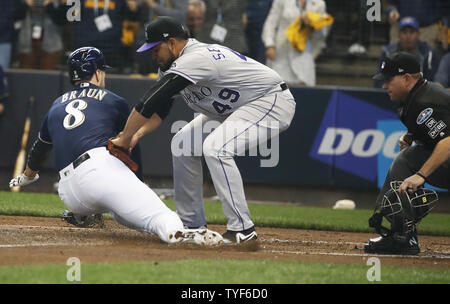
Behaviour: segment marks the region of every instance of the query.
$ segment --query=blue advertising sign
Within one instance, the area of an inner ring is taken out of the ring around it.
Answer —
[[[380,167],[379,154],[391,161],[395,156],[395,145],[398,139],[404,132],[400,133],[401,129],[394,128],[392,129],[380,128],[380,123],[386,121],[400,122],[396,113],[376,106],[372,104],[335,90],[331,96],[320,126],[310,153],[310,157],[370,181],[376,182]]]

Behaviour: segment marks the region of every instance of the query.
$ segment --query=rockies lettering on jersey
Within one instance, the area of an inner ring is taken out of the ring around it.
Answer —
[[[193,39],[189,39],[178,57],[164,74],[172,73],[180,75],[191,82],[181,93],[185,101],[194,111],[202,113],[208,116],[227,116],[238,108],[263,96],[277,85],[281,84],[283,80],[275,71],[260,63],[228,48],[217,44],[206,44]]]

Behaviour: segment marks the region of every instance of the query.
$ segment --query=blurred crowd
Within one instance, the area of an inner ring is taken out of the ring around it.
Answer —
[[[347,46],[347,53],[356,56],[364,56],[370,47],[373,22],[366,20],[370,7],[365,0],[81,0],[77,1],[57,0],[2,0],[0,15],[0,68],[16,68],[54,70],[66,68],[65,61],[69,52],[81,46],[94,46],[100,48],[105,54],[108,64],[114,68],[113,73],[128,74],[155,75],[157,67],[148,54],[134,52],[145,39],[144,25],[159,16],[171,16],[186,23],[192,37],[206,43],[220,43],[273,68],[292,86],[316,86],[316,59],[327,50],[328,37],[333,34],[334,14],[348,15],[359,11],[359,20],[348,20],[352,27],[349,31],[353,41]],[[414,54],[420,59],[425,77],[438,82],[446,87],[450,87],[450,56],[448,52],[450,10],[448,0],[382,0],[382,22],[389,22],[390,30],[379,61],[400,49]],[[374,83],[377,88],[381,83]]]
[[[383,59],[398,51],[405,51],[416,56],[421,64],[421,69],[423,74],[426,79],[437,82],[446,88],[450,87],[449,79],[450,71],[450,55],[448,52],[448,46],[450,38],[449,26],[450,16],[450,1],[446,0],[391,0],[386,11],[390,28],[389,37],[390,43],[383,47],[378,66],[379,73]],[[382,82],[375,82],[375,87],[382,87]]]

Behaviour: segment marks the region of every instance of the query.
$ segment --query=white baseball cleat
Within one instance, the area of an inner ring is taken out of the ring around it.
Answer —
[[[194,243],[200,245],[204,245],[209,246],[218,245],[223,243],[223,237],[217,232],[207,229],[185,229],[177,231],[173,234],[169,235],[169,239],[171,243]]]

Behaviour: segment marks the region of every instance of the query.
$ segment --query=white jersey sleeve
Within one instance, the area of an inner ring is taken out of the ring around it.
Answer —
[[[176,73],[193,83],[180,92],[188,106],[194,110],[209,116],[228,116],[238,108],[263,96],[283,82],[278,73],[266,66],[252,59],[221,45],[201,43],[194,39],[190,39],[170,68],[164,73]]]
[[[217,69],[213,62],[211,57],[204,54],[197,52],[199,53],[195,53],[185,54],[179,57],[170,68],[166,73],[174,73],[179,75],[196,84],[200,81],[212,81],[217,77],[218,73]]]

